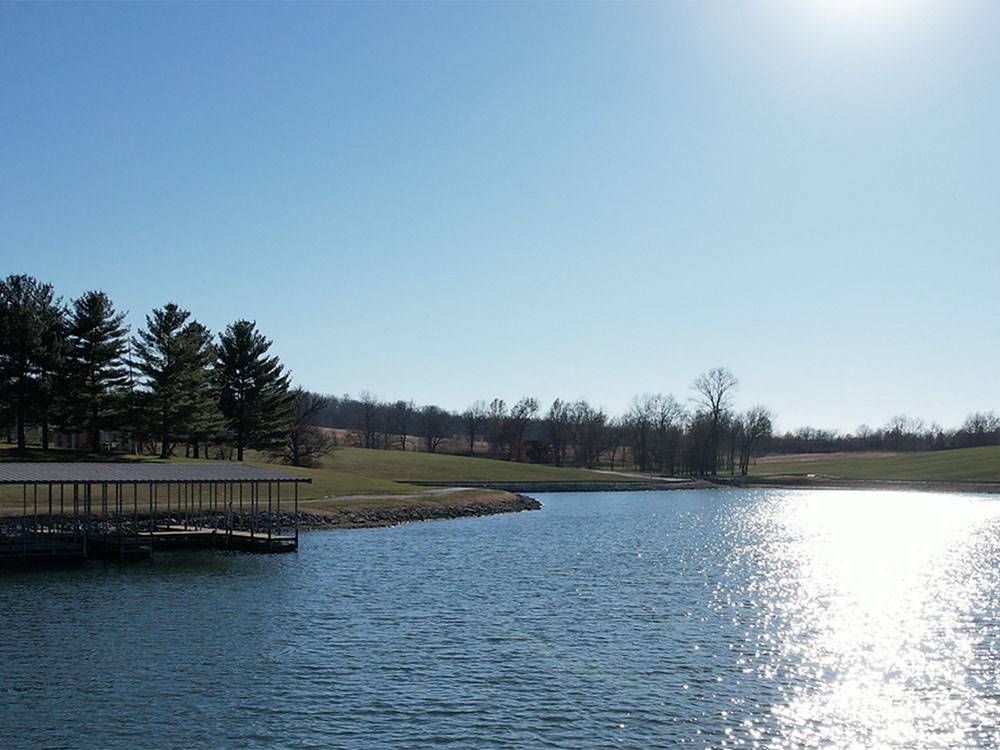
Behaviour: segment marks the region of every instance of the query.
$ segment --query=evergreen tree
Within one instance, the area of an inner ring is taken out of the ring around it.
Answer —
[[[179,429],[181,429],[191,405],[187,388],[189,358],[185,350],[187,343],[183,337],[184,328],[190,313],[169,302],[161,309],[156,309],[146,316],[146,328],[139,331],[133,342],[136,369],[142,377],[145,405],[151,430],[159,444],[159,456],[164,459],[169,457]]]
[[[123,323],[125,315],[116,311],[112,303],[104,292],[91,291],[74,301],[69,321],[68,350],[61,395],[63,399],[65,426],[71,429],[81,429],[87,434],[91,449],[100,450],[100,431],[119,427],[123,391],[128,381],[128,372],[124,360],[127,343],[128,328]]]
[[[48,429],[53,391],[53,379],[60,365],[63,352],[65,328],[65,311],[59,299],[55,298],[52,286],[25,275],[11,275],[0,282],[0,405],[15,424],[17,445],[22,451],[26,446],[26,425],[33,421],[42,425],[43,448],[48,448]]]
[[[208,443],[224,430],[225,422],[219,407],[219,379],[216,369],[217,347],[213,344],[211,332],[196,320],[185,328],[182,335],[185,354],[188,364],[188,376],[187,391],[189,399],[189,410],[185,424],[185,428],[192,456],[198,458],[203,447],[205,457],[208,457]]]
[[[245,447],[273,449],[288,431],[292,397],[289,391],[289,375],[285,373],[277,357],[266,355],[272,342],[257,331],[254,322],[240,320],[230,325],[220,336],[217,367],[221,385],[220,406],[237,451],[237,460],[242,461]]]
[[[194,448],[194,457],[199,457],[199,444],[213,436],[222,428],[218,407],[218,395],[212,370],[216,358],[210,330],[196,321],[189,321],[190,312],[170,302],[161,309],[154,310],[146,318],[146,329],[139,331],[134,343],[136,368],[142,377],[144,405],[152,433],[159,444],[159,457],[167,458],[172,454],[174,443],[185,437]]]

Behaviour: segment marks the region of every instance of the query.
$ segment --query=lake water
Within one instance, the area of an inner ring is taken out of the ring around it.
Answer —
[[[529,748],[780,747],[947,748],[1000,746],[1000,686],[998,680],[1000,501],[987,496],[873,492],[723,491],[538,495],[543,511],[379,529],[305,534],[298,555],[160,554],[151,565],[0,575],[0,746],[7,748],[441,748]]]

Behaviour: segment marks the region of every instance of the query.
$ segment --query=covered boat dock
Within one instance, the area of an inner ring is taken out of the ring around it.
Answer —
[[[160,548],[211,548],[261,552],[294,551],[298,546],[298,486],[310,478],[239,463],[165,463],[126,461],[101,463],[0,462],[0,563],[23,563],[80,560],[94,557],[119,560],[144,559]]]

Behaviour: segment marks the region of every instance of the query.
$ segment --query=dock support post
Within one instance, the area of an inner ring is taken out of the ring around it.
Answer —
[[[22,513],[20,521],[20,526],[22,549],[22,554],[27,555],[27,537],[26,526],[27,504],[27,484],[22,484]]]
[[[83,485],[84,489],[83,507],[84,519],[82,538],[82,542],[83,554],[85,558],[88,556],[88,545],[91,522],[92,486],[89,482]]]

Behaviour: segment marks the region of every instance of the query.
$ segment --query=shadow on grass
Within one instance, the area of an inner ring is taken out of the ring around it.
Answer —
[[[96,453],[79,450],[56,448],[51,448],[47,450],[31,447],[21,450],[9,445],[0,445],[0,462],[121,462],[126,463],[159,461],[150,457],[110,453]]]

